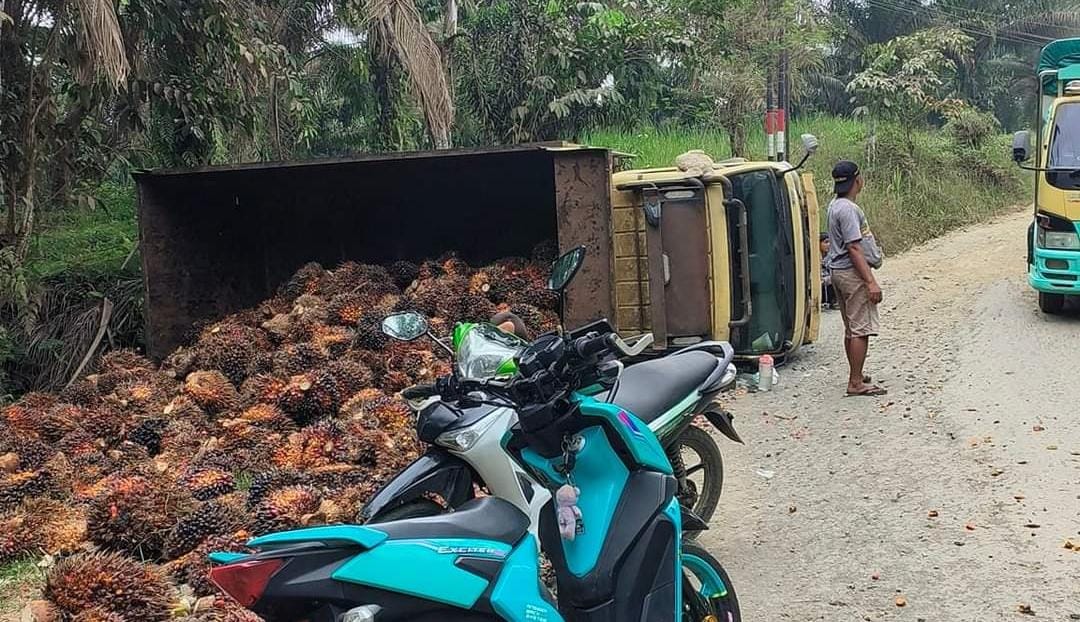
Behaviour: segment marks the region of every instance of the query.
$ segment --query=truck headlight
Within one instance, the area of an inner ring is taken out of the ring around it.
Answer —
[[[1080,250],[1080,235],[1075,231],[1050,231],[1040,227],[1038,229],[1037,240],[1040,248],[1058,250]]]

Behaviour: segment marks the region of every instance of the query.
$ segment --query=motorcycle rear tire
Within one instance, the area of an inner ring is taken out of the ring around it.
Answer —
[[[383,512],[372,518],[368,523],[381,523],[418,518],[436,516],[444,513],[447,511],[443,506],[436,502],[426,498],[418,498]]]
[[[685,448],[696,454],[701,461],[700,465],[694,465],[689,468],[701,468],[703,472],[702,485],[697,491],[697,498],[690,510],[707,524],[716,511],[722,491],[724,472],[722,455],[715,439],[709,432],[701,428],[691,425],[680,436],[671,450],[681,451]],[[697,533],[688,533],[686,537],[695,538]],[[689,480],[693,474],[688,472],[687,479]]]

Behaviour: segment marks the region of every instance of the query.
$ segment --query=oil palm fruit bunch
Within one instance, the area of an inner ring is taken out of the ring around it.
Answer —
[[[313,262],[303,265],[279,290],[279,295],[290,302],[305,294],[315,294],[323,287],[324,283],[331,278],[331,274],[318,263]]]
[[[0,511],[9,510],[19,505],[24,499],[49,495],[54,492],[54,482],[50,473],[42,468],[36,470],[20,471],[12,473],[0,474]]]
[[[206,501],[233,492],[236,488],[235,478],[231,472],[218,468],[205,468],[191,471],[185,474],[181,481],[195,499],[199,501]]]
[[[302,485],[310,483],[311,475],[295,469],[272,468],[258,472],[252,477],[248,492],[247,505],[252,508],[258,505],[275,490],[286,487]]]
[[[0,564],[16,559],[36,550],[41,547],[41,525],[37,522],[39,517],[32,516],[24,508],[20,507],[15,510],[0,514]]]
[[[405,290],[419,277],[420,269],[417,264],[409,261],[402,260],[393,262],[387,266],[387,271],[393,284],[401,290]]]
[[[212,567],[209,557],[210,553],[218,551],[251,552],[245,545],[252,535],[248,532],[242,530],[231,534],[213,535],[209,537],[191,551],[165,564],[164,569],[176,584],[189,585],[197,596],[207,596],[219,593],[219,589],[209,581],[209,572]]]
[[[283,393],[278,401],[278,406],[300,424],[305,425],[325,416],[332,416],[340,405],[340,397],[335,380],[330,374],[324,371],[309,371],[291,377]]]
[[[326,353],[313,343],[306,342],[295,344],[288,344],[276,351],[272,356],[272,373],[287,377],[302,373],[326,364],[328,360]]]
[[[98,386],[98,375],[92,374],[74,382],[60,391],[58,396],[60,401],[67,403],[83,406],[89,406],[95,404],[101,397],[101,393]]]
[[[159,477],[134,475],[119,478],[90,501],[87,521],[88,535],[94,543],[106,549],[121,552],[144,559],[157,559],[162,555],[167,534],[183,515],[187,514],[194,505],[194,500],[186,491],[164,476]]]
[[[278,407],[271,403],[257,403],[242,411],[239,418],[243,421],[257,427],[270,431],[286,433],[290,433],[296,431],[296,424]]]
[[[254,533],[265,533],[299,527],[308,524],[311,516],[318,512],[323,498],[315,488],[308,486],[290,486],[273,490],[255,507]]]
[[[200,504],[189,514],[182,516],[166,537],[164,545],[164,554],[167,559],[175,559],[193,550],[208,538],[237,532],[245,526],[247,519],[243,502],[226,498],[207,501]]]
[[[196,353],[195,364],[199,369],[221,371],[232,383],[240,385],[256,368],[259,355],[271,349],[270,341],[263,330],[241,324],[233,323],[219,323],[200,339],[195,347]]]
[[[190,373],[185,380],[182,390],[184,394],[192,399],[199,407],[212,414],[220,413],[235,408],[239,405],[239,394],[236,388],[226,376],[218,371],[198,371]]]
[[[35,438],[40,436],[42,423],[46,418],[46,414],[51,407],[56,404],[58,398],[40,393],[31,393],[23,397],[20,401],[0,409],[0,422],[5,428],[6,432],[27,438]]]
[[[307,470],[326,466],[340,462],[346,450],[346,440],[340,426],[328,421],[307,427],[288,436],[284,444],[279,447],[273,457],[274,466],[285,469]]]
[[[169,618],[174,592],[159,569],[116,553],[83,553],[61,560],[47,573],[43,594],[69,619],[89,615],[120,616],[99,618],[103,620],[136,620],[150,622],[163,622]],[[100,613],[87,613],[98,608]]]

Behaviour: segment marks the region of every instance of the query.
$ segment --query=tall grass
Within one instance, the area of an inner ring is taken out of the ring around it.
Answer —
[[[27,266],[33,276],[46,280],[56,277],[72,277],[91,278],[110,277],[119,274],[126,261],[128,266],[137,265],[132,254],[138,243],[134,186],[120,185],[109,182],[101,185],[95,193],[95,206],[64,209],[45,213],[30,246]]]
[[[816,117],[798,120],[791,129],[792,161],[802,156],[799,135],[810,132],[819,138],[820,149],[807,165],[814,174],[823,216],[825,204],[833,196],[830,169],[841,158],[860,162],[868,185],[859,199],[877,236],[890,252],[899,252],[960,226],[983,221],[1028,199],[1026,177],[1009,162],[1009,137],[995,135],[978,148],[960,145],[944,131],[921,131],[914,134],[914,153],[908,153],[902,132],[895,126],[880,124],[873,139],[867,125],[861,121],[830,117]],[[731,156],[726,134],[710,130],[680,131],[644,129],[637,132],[598,131],[587,137],[587,143],[634,154],[633,168],[672,166],[677,156],[691,149],[702,149],[718,160]],[[759,128],[749,136],[749,151],[764,160],[765,136]]]

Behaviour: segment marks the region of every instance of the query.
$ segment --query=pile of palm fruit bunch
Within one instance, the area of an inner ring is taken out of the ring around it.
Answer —
[[[94,372],[55,394],[33,393],[0,410],[0,564],[35,555],[47,561],[41,599],[26,606],[28,619],[120,622],[183,619],[190,622],[258,620],[229,602],[209,583],[207,553],[216,550],[242,551],[252,534],[312,525],[354,522],[361,506],[379,486],[420,454],[411,414],[397,392],[449,372],[451,360],[426,338],[407,343],[389,340],[380,330],[383,317],[401,310],[424,312],[436,334],[447,335],[459,321],[484,321],[502,309],[518,313],[533,333],[549,330],[557,324],[556,299],[544,287],[554,248],[545,244],[529,259],[506,259],[478,269],[452,255],[419,264],[399,261],[383,267],[347,262],[330,271],[314,263],[304,266],[270,298],[256,307],[192,329],[190,341],[157,365],[130,350],[105,353]]]

